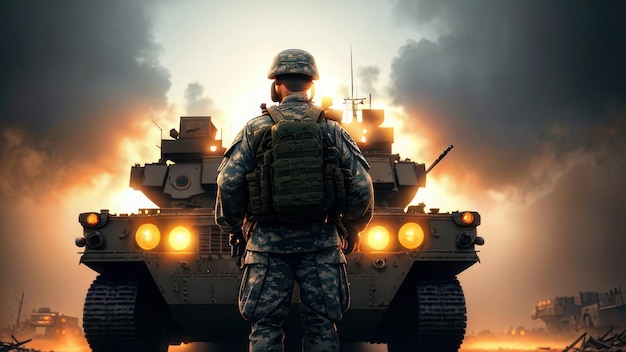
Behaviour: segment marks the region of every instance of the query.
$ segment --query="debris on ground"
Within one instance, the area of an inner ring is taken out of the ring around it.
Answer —
[[[621,352],[626,351],[626,328],[620,333],[614,333],[612,326],[605,334],[596,338],[585,332],[563,350],[563,352],[594,352],[598,351],[607,352]]]

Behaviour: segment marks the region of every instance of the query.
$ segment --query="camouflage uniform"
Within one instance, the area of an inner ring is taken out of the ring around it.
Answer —
[[[270,225],[258,224],[249,238],[244,262],[245,268],[239,294],[239,308],[243,317],[251,322],[250,351],[282,351],[283,332],[281,327],[289,313],[294,281],[300,286],[301,316],[305,330],[303,344],[303,351],[339,351],[339,343],[335,324],[349,307],[349,292],[344,255],[340,248],[343,242],[334,223],[321,223],[304,226]],[[271,117],[266,114],[251,119],[236,137],[233,144],[226,153],[218,177],[218,194],[216,208],[216,221],[225,233],[239,233],[247,210],[246,181],[245,175],[254,169],[253,132],[273,124]],[[373,206],[373,191],[371,179],[367,171],[368,165],[360,151],[347,132],[334,121],[326,120],[322,126],[324,132],[330,135],[342,154],[341,167],[351,170],[347,191],[347,209],[343,216],[344,223],[355,231],[362,231],[371,219]],[[277,108],[287,119],[303,116],[311,105],[307,96],[295,94],[285,97]]]

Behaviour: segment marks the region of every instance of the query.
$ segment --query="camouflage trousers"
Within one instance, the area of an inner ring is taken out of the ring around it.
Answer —
[[[251,332],[249,336],[249,352],[282,352],[284,335],[282,327],[289,313],[294,283],[297,282],[300,288],[300,313],[304,330],[302,349],[306,352],[339,352],[339,342],[335,323],[341,319],[343,313],[348,309],[350,300],[345,257],[339,249],[331,249],[318,252],[306,253],[281,254],[248,252],[244,260],[245,268],[239,294],[239,309],[243,317],[251,322]]]

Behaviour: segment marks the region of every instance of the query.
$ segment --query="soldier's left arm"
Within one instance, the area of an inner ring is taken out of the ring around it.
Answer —
[[[238,135],[238,137],[226,153],[223,161],[218,170],[217,184],[218,188],[216,203],[215,214],[216,222],[225,233],[235,233],[240,232],[247,209],[246,175],[252,168],[250,156],[249,158],[248,125]]]

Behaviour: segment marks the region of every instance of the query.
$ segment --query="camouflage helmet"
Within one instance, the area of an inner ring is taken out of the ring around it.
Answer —
[[[309,76],[314,80],[320,79],[315,61],[315,60],[311,54],[306,51],[299,49],[287,49],[278,53],[274,58],[268,74],[268,79],[274,79],[276,76],[286,74],[301,74]]]

